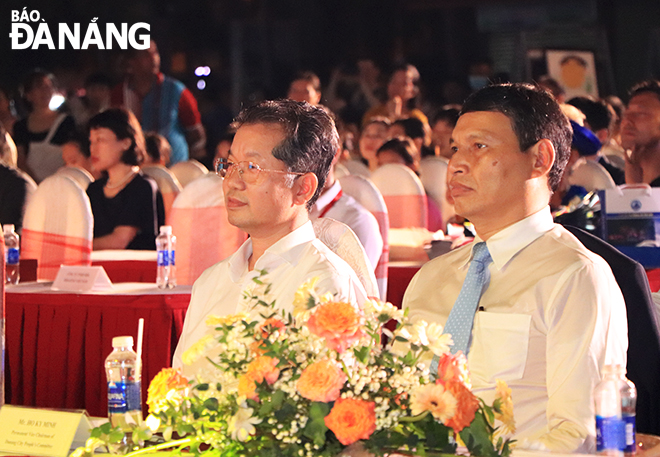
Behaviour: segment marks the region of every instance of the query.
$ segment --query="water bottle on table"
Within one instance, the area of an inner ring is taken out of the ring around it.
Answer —
[[[606,365],[603,370],[603,379],[596,387],[594,391],[595,410],[596,414],[597,454],[615,457],[630,456],[634,454],[636,449],[635,424],[636,390],[634,384],[625,378],[625,367],[618,365]]]
[[[107,358],[105,364],[108,386],[108,412],[110,421],[114,427],[118,426],[125,430],[130,422],[138,424],[142,422],[141,399],[141,363],[133,349],[133,338],[129,336],[119,336],[112,339],[113,350]]]
[[[174,288],[176,285],[176,267],[175,260],[176,238],[172,233],[172,226],[161,226],[159,235],[156,239],[157,255],[157,286],[162,289],[169,288]]]
[[[5,248],[6,280],[6,284],[18,284],[20,278],[20,274],[19,270],[20,266],[20,244],[19,235],[15,233],[15,226],[12,224],[4,224],[3,229]]]

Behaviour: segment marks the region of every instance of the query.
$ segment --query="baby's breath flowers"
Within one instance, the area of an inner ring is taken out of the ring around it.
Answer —
[[[424,455],[429,452],[455,453],[457,441],[466,443],[469,451],[476,451],[483,457],[507,457],[511,451],[507,434],[515,430],[510,392],[506,384],[498,381],[496,401],[491,408],[471,393],[466,357],[450,354],[451,336],[443,333],[441,325],[419,321],[411,323],[404,312],[389,304],[374,300],[367,301],[361,309],[353,304],[339,301],[314,289],[319,280],[314,278],[304,283],[295,295],[292,314],[278,310],[271,298],[266,272],[262,272],[242,298],[249,306],[245,313],[228,316],[211,316],[207,319],[208,333],[184,353],[183,360],[196,375],[189,382],[177,370],[165,369],[153,380],[149,389],[150,418],[144,432],[135,428],[134,437],[151,436],[149,428],[161,432],[166,442],[153,445],[149,452],[172,448],[196,455],[231,456],[251,455],[293,457],[334,457],[350,446],[359,446],[376,455],[396,451]],[[87,456],[104,443],[110,452],[118,450],[110,443],[123,435],[106,428],[93,434],[94,439],[76,451],[76,457]],[[437,358],[438,372],[431,373],[425,361]],[[391,319],[397,322],[393,333],[384,327]],[[382,344],[382,334],[388,335],[389,343]],[[505,425],[500,429],[495,428],[496,419]]]

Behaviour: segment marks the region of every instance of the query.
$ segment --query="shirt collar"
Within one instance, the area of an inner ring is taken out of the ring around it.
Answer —
[[[336,179],[333,185],[327,190],[320,195],[313,207],[312,212],[317,215],[321,213],[325,207],[331,203],[335,198],[341,190],[341,186],[338,179]]]
[[[511,225],[503,229],[492,236],[486,241],[487,246],[493,260],[494,265],[500,272],[515,255],[545,233],[551,230],[555,225],[548,205],[546,207],[522,220]],[[477,235],[474,241],[473,245],[483,240]],[[468,262],[472,258],[471,254]]]
[[[255,271],[264,269],[270,271],[284,263],[288,263],[294,265],[298,262],[305,248],[306,244],[316,239],[316,236],[311,221],[307,221],[306,223],[285,236],[269,247],[257,261],[255,265]],[[249,259],[253,252],[251,239],[248,239],[230,258],[228,262],[228,268],[231,280],[236,283],[240,281],[243,276],[248,270],[248,265]]]

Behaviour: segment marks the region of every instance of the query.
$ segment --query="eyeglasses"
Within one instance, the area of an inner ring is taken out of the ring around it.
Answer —
[[[230,176],[234,171],[238,171],[239,175],[244,182],[248,184],[254,184],[258,182],[261,172],[268,172],[284,174],[286,175],[291,174],[301,176],[305,174],[297,172],[267,169],[261,167],[257,164],[249,161],[231,162],[226,159],[216,159],[214,163],[214,167],[216,174],[223,178]]]

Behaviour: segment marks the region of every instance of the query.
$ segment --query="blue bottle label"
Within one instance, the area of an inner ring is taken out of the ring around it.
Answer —
[[[140,382],[108,382],[108,412],[111,414],[119,413],[120,414],[132,411],[141,411],[141,393]]]
[[[625,445],[623,449],[625,453],[634,453],[636,450],[636,428],[635,415],[624,415],[623,418],[625,426]]]
[[[626,430],[626,424],[622,419],[615,416],[613,417],[606,417],[596,416],[596,443],[598,452],[606,450],[623,450],[625,446],[626,438],[625,434]]]
[[[6,251],[5,261],[7,265],[15,265],[19,263],[19,249],[17,248],[7,248]]]
[[[168,266],[169,264],[169,251],[165,250],[160,250],[158,251],[157,252],[157,264],[159,267],[162,266]]]
[[[170,251],[169,252],[169,261],[171,266],[175,266],[175,252],[176,251],[172,250]]]

